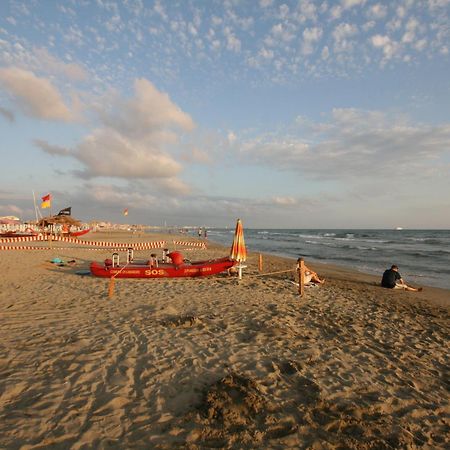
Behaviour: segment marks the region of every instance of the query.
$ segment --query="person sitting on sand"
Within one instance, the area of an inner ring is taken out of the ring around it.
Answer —
[[[403,289],[409,291],[422,291],[422,288],[415,288],[407,285],[402,278],[398,270],[398,266],[392,265],[390,269],[385,270],[382,277],[381,286],[386,288],[395,289]]]
[[[304,266],[305,271],[304,276],[304,283],[306,284],[310,282],[321,284],[325,283],[325,279],[320,279],[317,273],[312,270],[305,265]]]

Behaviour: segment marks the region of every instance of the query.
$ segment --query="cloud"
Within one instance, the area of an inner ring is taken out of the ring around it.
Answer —
[[[273,197],[272,200],[273,204],[281,206],[288,206],[290,207],[298,205],[298,200],[292,197]]]
[[[60,74],[65,77],[75,81],[84,81],[88,79],[88,75],[85,69],[78,64],[74,63],[66,63],[59,60],[49,53],[47,49],[43,48],[35,48],[34,51],[34,55],[37,61],[39,61],[41,70],[47,72],[45,73]]]
[[[85,176],[90,177],[102,176],[107,177],[132,178],[154,178],[173,177],[181,171],[181,166],[173,158],[159,150],[155,141],[150,146],[144,142],[132,140],[112,129],[104,128],[95,131],[86,137],[77,147],[73,155],[86,166]]]
[[[53,156],[57,155],[60,156],[68,156],[72,154],[72,151],[69,149],[51,144],[43,140],[37,139],[36,139],[32,142],[43,151]]]
[[[212,160],[211,156],[205,151],[198,148],[194,148],[189,152],[187,152],[182,155],[182,159],[186,161],[195,163],[204,164],[209,164],[213,161]]]
[[[400,50],[400,46],[387,35],[378,35],[372,36],[371,42],[374,47],[382,49],[384,57],[383,61],[391,59],[398,54]]]
[[[179,194],[189,192],[189,187],[176,178],[182,171],[182,166],[170,153],[170,147],[178,142],[179,132],[191,132],[195,125],[192,118],[171,101],[168,95],[157,90],[155,86],[147,80],[139,79],[134,82],[135,94],[132,99],[125,99],[113,93],[100,104],[96,104],[96,112],[101,124],[87,135],[72,149],[63,148],[38,139],[33,142],[42,150],[50,155],[67,156],[74,158],[82,164],[83,169],[73,173],[85,179],[96,177],[112,177],[126,179],[152,180],[157,184]]]
[[[230,27],[225,27],[224,30],[224,34],[226,38],[226,43],[227,41],[226,47],[227,49],[236,53],[239,53],[241,50],[241,42],[236,36],[233,32]]]
[[[24,113],[32,117],[45,120],[53,120],[69,122],[74,120],[74,116],[65,103],[59,92],[47,79],[38,77],[32,72],[15,67],[6,68],[0,69],[0,82],[2,82],[6,89],[15,99],[18,105]]]
[[[306,28],[303,32],[303,40],[302,53],[305,55],[311,54],[314,49],[314,44],[318,42],[323,34],[323,30],[317,26],[312,28]]]
[[[13,214],[21,216],[23,213],[23,209],[18,206],[10,204],[5,204],[7,205],[0,205],[0,213],[5,214],[5,213],[10,215]]]
[[[377,3],[373,5],[368,9],[367,14],[368,18],[372,19],[372,18],[376,19],[380,19],[384,18],[387,14],[387,6],[380,3]]]
[[[259,4],[261,8],[266,8],[272,5],[273,4],[273,0],[259,0]]]
[[[334,39],[334,48],[336,52],[349,52],[353,50],[353,44],[350,39],[358,33],[358,29],[356,25],[347,23],[341,23],[333,29],[332,35]]]
[[[361,6],[365,4],[366,2],[366,0],[341,0],[341,3],[344,9],[348,9],[352,8],[356,6]]]
[[[0,108],[0,115],[2,116],[11,123],[15,121],[15,117],[13,113],[13,112],[8,109],[1,107]]]
[[[99,115],[102,122],[107,126],[119,131],[122,134],[130,138],[137,139],[146,139],[158,141],[158,144],[164,141],[172,141],[176,140],[176,136],[172,131],[174,127],[187,131],[192,131],[195,125],[191,117],[180,109],[177,105],[172,102],[168,95],[157,90],[153,84],[145,79],[137,79],[134,83],[135,96],[131,100],[111,99],[112,106],[108,108],[104,106],[99,111]]]
[[[408,179],[412,176],[416,179],[429,176],[441,167],[444,155],[449,153],[450,143],[450,123],[437,126],[415,125],[411,124],[403,117],[391,117],[377,111],[363,111],[355,109],[334,109],[329,122],[310,125],[307,139],[305,126],[302,128],[303,138],[290,137],[277,139],[272,136],[263,136],[237,143],[236,148],[240,148],[240,153],[250,163],[258,163],[283,170],[296,172],[307,178],[335,180],[363,179],[374,176],[386,179],[392,177]]]

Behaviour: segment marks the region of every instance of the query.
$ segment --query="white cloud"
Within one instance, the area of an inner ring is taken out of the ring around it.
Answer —
[[[134,139],[155,139],[160,143],[170,143],[176,141],[176,135],[173,130],[174,126],[185,131],[191,131],[195,125],[191,117],[174,104],[166,93],[160,92],[152,83],[145,79],[137,79],[134,83],[135,94],[133,98],[129,100],[124,100],[120,98],[112,99],[112,105],[109,107],[102,105],[102,109],[99,111],[101,119],[105,125],[119,131],[122,134]]]
[[[227,139],[229,144],[232,145],[236,142],[237,138],[236,134],[232,131],[229,131],[227,135]]]
[[[366,2],[366,0],[341,0],[341,3],[344,9],[348,9],[352,8],[356,6],[361,6],[365,4]]]
[[[75,81],[83,81],[87,80],[88,76],[86,70],[78,64],[72,63],[65,63],[56,58],[48,52],[48,50],[44,48],[35,48],[34,51],[34,55],[37,61],[39,61],[39,66],[40,70],[46,73],[57,74],[62,74],[63,76]]]
[[[224,33],[227,42],[226,47],[229,50],[239,53],[241,49],[241,42],[236,36],[233,32],[230,27],[225,27],[224,29]]]
[[[419,26],[419,24],[417,20],[413,18],[410,18],[407,23],[405,27],[406,31],[403,35],[402,38],[402,42],[405,43],[411,43],[415,40],[416,36],[416,31]]]
[[[10,68],[0,69],[0,82],[2,82],[7,90],[15,99],[18,105],[24,113],[32,117],[45,120],[72,121],[76,118],[66,105],[60,93],[47,79],[38,77],[32,72],[15,67]]]
[[[341,18],[343,11],[341,7],[342,6],[337,5],[333,7],[332,7],[330,11],[330,16],[332,20],[337,20]]]
[[[341,23],[333,29],[332,35],[334,39],[334,48],[336,52],[349,52],[353,49],[353,45],[350,39],[358,33],[358,29],[356,25],[347,23]]]
[[[450,5],[450,0],[428,0],[428,7],[432,10],[449,7]]]
[[[388,12],[387,6],[380,3],[376,3],[378,4],[372,5],[369,9],[368,8],[367,15],[369,19],[381,19],[387,16],[387,10]]]
[[[284,3],[279,6],[279,17],[284,20],[288,18],[290,14],[290,9],[288,5]]]
[[[0,205],[0,212],[3,214],[13,215],[12,214],[21,216],[23,214],[23,210],[22,208],[15,205],[9,204],[5,204],[7,205]]]
[[[70,149],[63,147],[51,144],[44,140],[40,139],[36,139],[32,142],[43,151],[48,154],[49,154],[53,156],[68,156],[72,155],[72,151]]]
[[[260,7],[262,8],[266,8],[272,5],[273,4],[273,0],[259,0]]]
[[[267,59],[272,59],[274,56],[274,52],[271,50],[267,49],[264,47],[258,52],[258,56],[259,56],[264,59],[269,60]]]
[[[273,203],[277,205],[284,206],[295,206],[298,204],[298,200],[292,197],[273,197],[272,200]]]
[[[73,157],[83,165],[84,169],[75,173],[84,178],[99,177],[112,177],[128,179],[158,180],[159,185],[167,184],[175,192],[188,192],[188,187],[175,177],[180,174],[182,167],[169,152],[169,147],[178,141],[177,130],[191,131],[195,125],[191,117],[172,102],[168,95],[157,90],[153,84],[144,79],[139,79],[134,82],[135,96],[127,100],[114,96],[104,100],[97,110],[102,126],[94,130],[81,141],[74,149],[70,150],[53,145],[41,140],[36,140],[35,144],[48,154]]]
[[[306,28],[303,32],[303,36],[302,53],[306,55],[311,54],[314,50],[314,46],[320,39],[322,37],[323,31],[320,27],[314,27],[312,28]]]
[[[308,20],[310,20],[314,22],[317,20],[317,7],[312,1],[308,0],[301,0],[299,3],[299,8],[301,15],[301,21]]]
[[[288,42],[292,41],[295,37],[295,34],[293,28],[286,24],[281,23],[277,23],[279,24],[274,25],[271,30],[271,33],[276,40],[281,40],[284,42]]]
[[[400,48],[399,44],[392,40],[389,36],[383,35],[376,35],[371,37],[371,42],[374,47],[382,49],[383,55],[384,56],[383,61],[392,59],[394,57],[400,52]]]
[[[212,160],[210,155],[205,151],[195,147],[189,152],[182,155],[183,160],[190,162],[204,164],[210,164]]]
[[[420,39],[415,42],[414,47],[417,51],[422,51],[426,49],[427,45],[427,40],[425,39]]]
[[[450,123],[439,126],[412,125],[403,117],[391,117],[379,111],[363,111],[355,109],[334,109],[329,122],[312,126],[309,143],[304,125],[302,129],[302,139],[291,136],[278,139],[269,135],[247,140],[240,143],[241,154],[251,163],[255,162],[284,170],[294,171],[308,178],[347,180],[349,177],[363,181],[367,177],[388,178],[394,176],[398,179],[403,178],[408,179],[412,176],[417,179],[430,173],[435,169],[441,167],[444,156],[450,157]]]
[[[95,131],[86,137],[78,146],[74,155],[87,167],[86,176],[97,176],[127,178],[150,178],[173,177],[181,171],[181,166],[171,157],[155,148],[150,147],[141,142],[132,140],[112,129],[105,128]]]
[[[169,20],[168,19],[168,16],[163,6],[159,0],[157,0],[155,3],[153,10],[165,21]]]

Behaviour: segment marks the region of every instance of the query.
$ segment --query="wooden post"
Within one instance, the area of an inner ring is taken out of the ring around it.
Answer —
[[[297,261],[297,267],[299,283],[299,296],[303,298],[304,292],[304,277],[305,273],[304,264],[304,259],[300,257]]]
[[[115,278],[111,276],[108,289],[108,297],[111,298],[113,297],[114,293],[114,286]]]
[[[261,253],[259,255],[259,261],[258,268],[260,274],[263,270],[263,257]]]

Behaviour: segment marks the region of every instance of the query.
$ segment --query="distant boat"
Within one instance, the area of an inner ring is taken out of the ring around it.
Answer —
[[[396,227],[396,230],[403,230],[403,228],[401,227]]]

